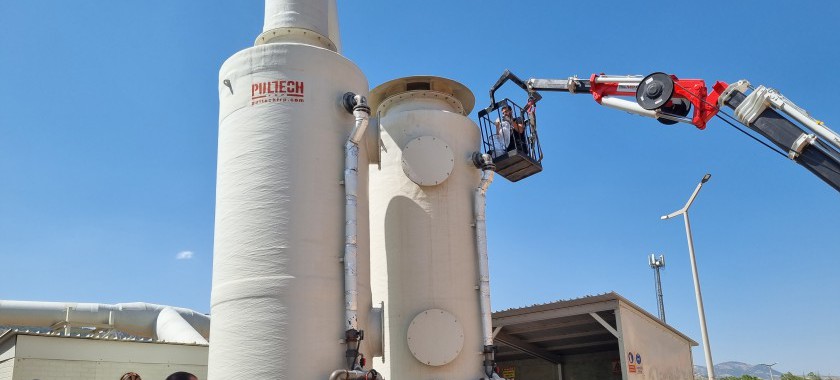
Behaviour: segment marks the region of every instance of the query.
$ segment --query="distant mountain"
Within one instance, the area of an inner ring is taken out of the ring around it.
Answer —
[[[770,380],[770,373],[767,366],[761,365],[753,365],[740,362],[731,362],[733,361],[716,364],[714,366],[715,377],[719,379],[725,377],[739,377],[745,375],[745,374],[763,379]],[[695,377],[700,377],[705,378],[707,374],[706,366],[700,366],[694,365],[694,371]],[[783,373],[773,369],[773,376],[774,380],[780,379]]]

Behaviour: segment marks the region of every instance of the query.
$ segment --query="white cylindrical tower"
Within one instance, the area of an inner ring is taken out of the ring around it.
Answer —
[[[467,116],[474,105],[474,95],[462,84],[443,78],[423,76],[396,79],[371,90],[370,102],[374,115],[380,115],[371,122],[371,128],[379,127],[381,146],[381,170],[372,169],[370,176],[371,240],[372,285],[374,303],[385,301],[385,364],[375,360],[374,367],[388,379],[482,379],[483,346],[478,289],[479,280],[474,223],[474,192],[481,180],[481,171],[474,166],[471,155],[481,146],[478,128]]]
[[[256,44],[279,42],[299,42],[327,48],[334,51],[340,51],[340,34],[338,28],[338,22],[336,0],[266,0],[265,7],[265,19],[263,31],[257,39]]]
[[[336,52],[335,43],[326,38],[330,33],[328,14],[335,0],[267,1],[266,28],[255,46],[236,53],[221,66],[219,81],[220,111],[217,193],[208,378],[212,380],[261,379],[327,379],[334,370],[347,368],[344,339],[346,330],[343,255],[347,238],[345,234],[345,144],[358,119],[342,106],[343,95],[349,91],[366,97],[369,84],[359,68]],[[356,229],[358,314],[362,330],[371,306],[369,280],[367,180],[368,166],[366,145],[360,144],[357,198]],[[371,356],[367,344],[364,340],[360,350]],[[271,32],[282,26],[286,35]]]

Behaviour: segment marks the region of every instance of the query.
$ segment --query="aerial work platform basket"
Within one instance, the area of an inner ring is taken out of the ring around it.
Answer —
[[[496,172],[511,182],[515,182],[542,171],[541,161],[543,156],[536,129],[535,106],[534,101],[529,101],[524,109],[511,100],[506,98],[478,112],[479,125],[481,132],[483,153],[490,154],[496,167]]]

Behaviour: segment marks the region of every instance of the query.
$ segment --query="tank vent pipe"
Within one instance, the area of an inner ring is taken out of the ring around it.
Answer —
[[[345,169],[344,173],[345,195],[345,241],[344,256],[345,326],[345,341],[347,345],[346,357],[348,364],[348,369],[353,370],[359,353],[360,341],[364,338],[363,331],[359,330],[358,316],[357,263],[358,236],[357,226],[358,169],[359,161],[359,143],[369,123],[370,110],[365,97],[348,92],[343,97],[343,107],[353,114],[355,118],[355,124],[345,145]]]
[[[486,220],[486,192],[493,180],[495,167],[489,154],[474,153],[474,162],[482,171],[482,176],[480,184],[475,190],[474,206],[475,222],[475,237],[478,255],[479,289],[479,295],[483,344],[484,364],[484,371],[488,378],[493,378],[495,363],[494,359],[496,348],[493,343],[491,311],[489,264],[487,245]]]

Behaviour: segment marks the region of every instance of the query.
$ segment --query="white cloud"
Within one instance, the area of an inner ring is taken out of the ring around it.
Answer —
[[[193,258],[194,254],[194,252],[190,251],[182,251],[177,254],[175,258],[178,260],[189,260]]]

